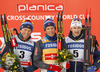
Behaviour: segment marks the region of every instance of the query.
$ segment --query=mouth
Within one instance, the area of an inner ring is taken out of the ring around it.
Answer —
[[[55,34],[53,33],[49,33],[50,36],[53,36]]]
[[[24,38],[28,38],[30,36],[28,35],[24,35]]]
[[[79,34],[79,32],[75,32],[75,34]]]
[[[51,35],[54,33],[49,33]]]
[[[24,36],[28,37],[26,36],[29,36],[25,34]]]

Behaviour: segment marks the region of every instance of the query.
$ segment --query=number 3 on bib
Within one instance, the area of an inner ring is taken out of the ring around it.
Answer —
[[[25,52],[24,51],[20,51],[19,59],[20,58],[24,58]]]

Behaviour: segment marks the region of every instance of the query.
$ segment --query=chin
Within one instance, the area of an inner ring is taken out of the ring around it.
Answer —
[[[48,35],[52,37],[56,34],[54,34],[50,35],[52,34]]]
[[[48,35],[52,37],[55,35]]]
[[[80,35],[75,36],[78,37]]]
[[[25,35],[24,39],[27,39],[29,36],[26,37]]]
[[[76,34],[75,37],[78,37],[79,35],[80,34]]]

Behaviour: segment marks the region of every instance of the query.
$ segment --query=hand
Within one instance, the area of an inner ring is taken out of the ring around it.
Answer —
[[[62,68],[60,66],[49,64],[49,66],[48,70],[52,71],[50,70],[55,71],[61,72]]]
[[[96,70],[96,67],[94,66],[92,66],[86,69],[88,70],[86,71],[91,72]]]
[[[94,47],[99,46],[97,39],[96,41],[96,36],[94,35],[92,35],[93,39],[93,45]]]

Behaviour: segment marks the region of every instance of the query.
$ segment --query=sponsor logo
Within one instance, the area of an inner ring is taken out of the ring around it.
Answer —
[[[57,56],[57,53],[52,53],[50,54],[45,54],[45,60],[56,60],[55,56]]]
[[[48,25],[51,25],[51,23],[48,23]]]
[[[67,46],[69,47],[67,48],[84,48],[84,44],[71,44]]]
[[[40,11],[45,12],[49,11],[47,12],[51,11],[49,12],[53,11],[54,12],[59,11],[63,11],[64,9],[64,5],[62,4],[17,4],[17,11],[20,12],[35,12],[33,11],[39,12],[37,11],[41,12]]]
[[[20,61],[21,65],[28,66],[30,66],[30,62],[26,62]]]
[[[28,28],[31,28],[29,27],[31,26],[27,25]]]
[[[36,42],[37,41],[41,39],[41,32],[35,32],[31,33],[31,36],[32,40]]]
[[[45,44],[45,45],[46,48],[51,47],[55,47],[53,48],[57,47],[57,43],[47,43],[49,44]]]
[[[18,44],[18,48],[23,48],[24,49],[31,50],[31,47],[26,45]]]
[[[46,42],[46,40],[44,39],[41,41]]]

